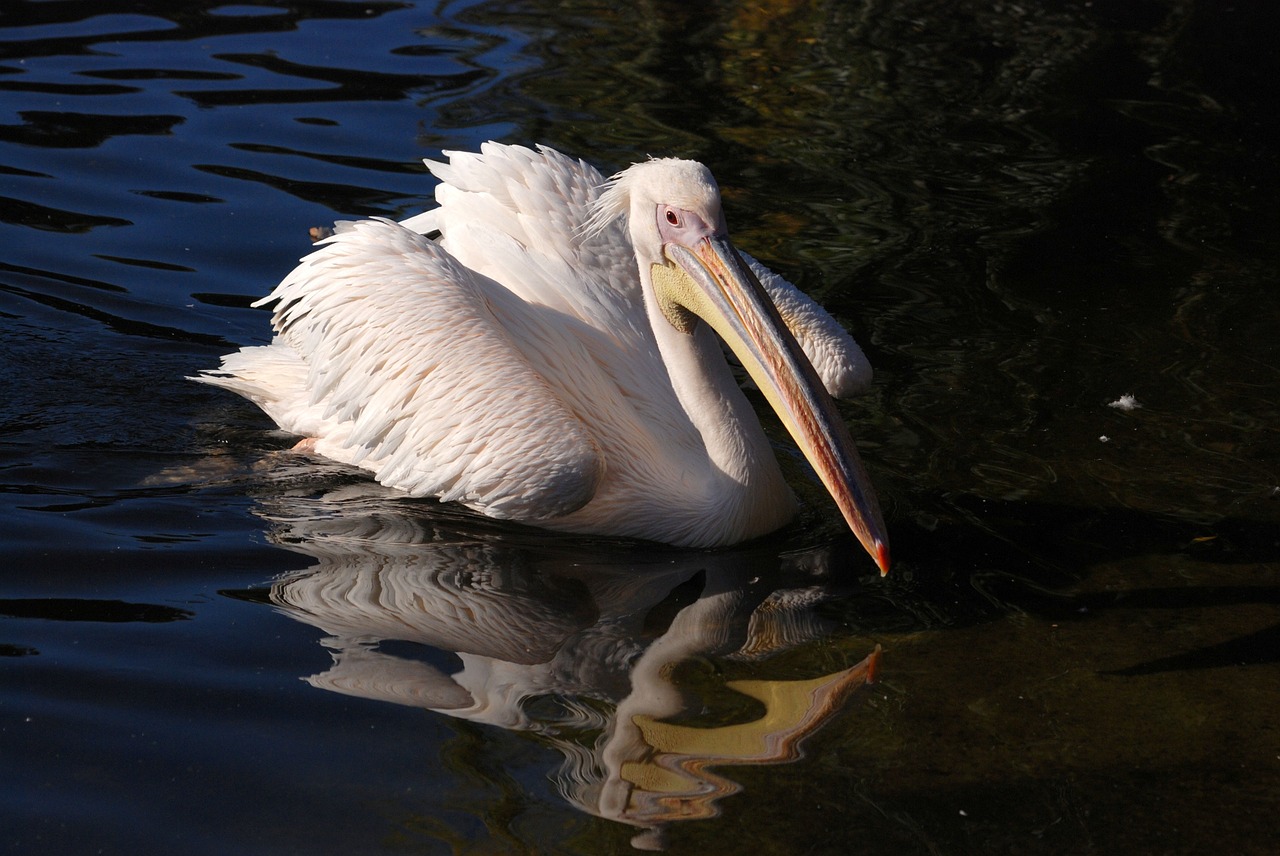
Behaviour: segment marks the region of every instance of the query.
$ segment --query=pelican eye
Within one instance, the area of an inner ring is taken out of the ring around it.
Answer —
[[[665,214],[666,219],[668,223],[674,226],[678,226],[680,224],[678,215],[672,209],[668,209]]]

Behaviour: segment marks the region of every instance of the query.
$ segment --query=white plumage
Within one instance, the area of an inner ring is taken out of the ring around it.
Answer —
[[[857,345],[827,313],[789,283],[728,246],[717,188],[705,166],[672,159],[639,163],[606,182],[594,168],[554,151],[487,143],[479,154],[448,153],[449,162],[428,164],[442,182],[436,190],[437,207],[398,224],[381,218],[342,224],[261,303],[275,302],[273,342],[234,353],[198,379],[235,391],[256,403],[285,430],[310,439],[320,455],[368,469],[378,481],[414,495],[459,502],[489,515],[566,531],[641,538],[694,547],[723,546],[772,531],[792,518],[796,506],[757,418],[733,378],[716,333],[733,349],[783,419],[879,565],[888,567],[883,525],[853,445],[827,396],[857,393],[870,382],[870,367]]]

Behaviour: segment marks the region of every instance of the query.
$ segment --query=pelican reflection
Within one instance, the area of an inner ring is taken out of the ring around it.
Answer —
[[[768,657],[827,637],[835,628],[819,609],[833,594],[825,579],[826,552],[815,549],[780,560],[775,547],[701,553],[547,538],[544,533],[522,545],[493,523],[454,513],[427,517],[422,504],[392,496],[376,485],[360,482],[319,497],[273,497],[259,508],[279,545],[314,557],[316,565],[274,581],[268,597],[280,612],[323,630],[334,665],[306,679],[315,688],[423,708],[461,719],[532,733],[565,755],[552,779],[560,794],[583,811],[637,827],[636,847],[660,847],[663,828],[675,821],[715,817],[718,801],[740,789],[723,771],[736,765],[785,763],[800,758],[802,741],[822,727],[857,688],[874,680],[879,648],[855,664],[820,674],[771,676]],[[401,656],[414,642],[427,657]],[[750,677],[725,681],[722,670]]]

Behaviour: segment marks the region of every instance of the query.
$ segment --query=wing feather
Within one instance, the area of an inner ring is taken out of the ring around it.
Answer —
[[[388,220],[369,220],[348,224],[307,258],[261,303],[275,302],[276,342],[263,348],[248,348],[225,359],[221,372],[203,378],[249,396],[287,430],[315,437],[317,453],[371,470],[380,482],[417,495],[462,502],[496,517],[536,520],[570,513],[591,499],[603,473],[602,457],[589,430],[530,364],[492,313],[484,290],[501,287],[471,272],[433,242]],[[273,380],[257,365],[273,368],[279,379]]]
[[[744,259],[760,281],[831,395],[838,398],[846,398],[865,393],[872,381],[872,368],[861,348],[840,323],[821,306],[794,285],[743,252]]]
[[[596,168],[545,147],[536,149],[485,142],[480,153],[447,152],[448,162],[427,162],[433,173],[443,181],[436,191],[438,207],[429,219],[421,215],[410,220],[414,227],[430,225],[442,231],[441,244],[465,266],[503,283],[527,302],[556,309],[618,339],[635,342],[648,336],[637,324],[644,321],[640,281],[628,234],[619,219],[589,233],[584,230],[606,181]]]

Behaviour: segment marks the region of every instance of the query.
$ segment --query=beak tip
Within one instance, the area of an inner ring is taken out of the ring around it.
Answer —
[[[888,575],[890,564],[888,545],[880,539],[875,540],[873,557],[880,570],[881,578]]]

